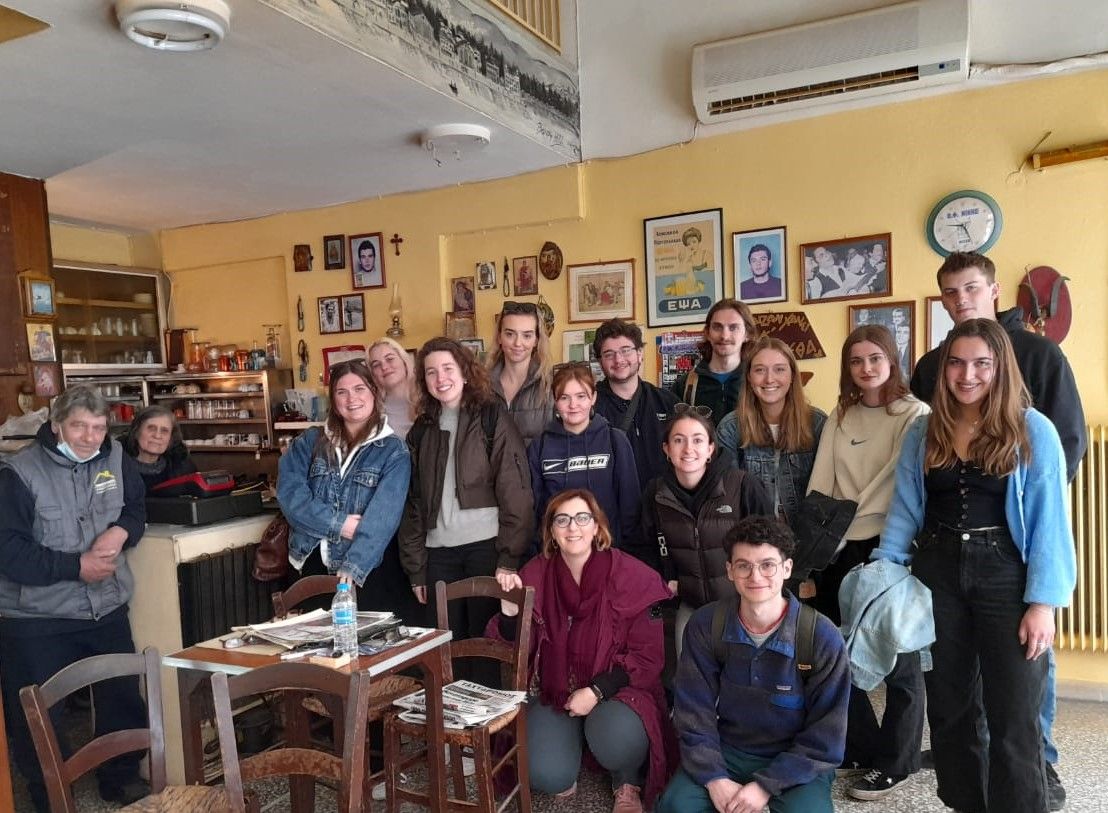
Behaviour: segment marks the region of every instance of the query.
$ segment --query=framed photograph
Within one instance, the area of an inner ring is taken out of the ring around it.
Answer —
[[[569,323],[603,321],[612,318],[634,319],[634,263],[633,259],[583,265],[567,265],[569,316]]]
[[[340,296],[320,297],[317,301],[320,334],[335,334],[343,332],[340,304]]]
[[[300,273],[312,271],[312,262],[313,258],[309,244],[294,244],[293,253],[294,271]]]
[[[53,397],[61,394],[62,388],[60,365],[53,363],[36,364],[32,364],[32,375],[34,387],[34,394],[39,397]]]
[[[52,362],[56,360],[56,353],[53,326],[49,323],[26,323],[26,330],[31,361]]]
[[[933,350],[942,344],[950,330],[956,325],[943,305],[941,296],[931,296],[926,298],[926,322],[927,350]]]
[[[477,280],[477,290],[492,290],[496,288],[497,282],[496,264],[495,260],[489,260],[476,263],[475,275]]]
[[[367,359],[366,345],[357,344],[341,345],[322,348],[323,362],[324,362],[323,383],[326,387],[329,383],[329,374],[332,366],[341,362],[356,359]]]
[[[800,256],[802,267],[802,304],[831,301],[892,295],[891,233],[884,233],[843,239],[809,243],[800,245]]]
[[[537,274],[538,259],[536,255],[523,257],[513,258],[512,264],[514,284],[513,291],[514,295],[519,296],[534,295],[538,293]]]
[[[484,362],[485,353],[484,340],[481,338],[466,338],[459,340],[459,344],[468,349],[472,352],[479,362]]]
[[[467,313],[472,315],[475,310],[474,277],[456,277],[451,280],[452,310],[459,315]]]
[[[915,356],[914,350],[915,304],[912,300],[874,305],[852,305],[848,307],[849,331],[863,325],[878,325],[887,328],[896,343],[900,366],[906,377],[910,375],[914,364]]]
[[[733,253],[733,288],[736,297],[749,305],[787,301],[787,267],[786,226],[732,233]]]
[[[722,208],[644,219],[648,327],[656,327],[691,324],[701,324],[713,303],[724,296],[723,261]]]
[[[582,330],[569,330],[563,331],[563,362],[588,362],[593,373],[595,380],[600,381],[605,377],[593,347],[596,329],[591,328]]]
[[[20,277],[24,292],[23,305],[25,318],[50,318],[56,316],[56,308],[54,283],[52,279],[40,277]]]
[[[446,312],[444,320],[444,335],[452,339],[458,340],[472,338],[476,336],[475,321],[473,313],[462,313]]]
[[[323,241],[325,262],[324,269],[329,270],[344,269],[346,265],[345,244],[345,236],[341,234],[324,236]]]
[[[364,293],[344,295],[340,297],[342,328],[342,332],[360,332],[365,330]]]
[[[354,235],[349,236],[350,255],[352,270],[352,284],[354,289],[363,289],[380,288],[385,286],[384,256],[382,250],[382,234],[379,232]]]

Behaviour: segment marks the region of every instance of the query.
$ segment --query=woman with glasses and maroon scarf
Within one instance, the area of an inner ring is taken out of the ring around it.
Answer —
[[[669,462],[667,470],[648,484],[642,497],[640,558],[654,566],[663,576],[673,594],[680,597],[675,626],[675,647],[679,655],[684,627],[695,610],[708,603],[732,595],[735,588],[728,578],[726,566],[728,558],[724,543],[724,535],[738,520],[751,515],[774,516],[773,502],[759,479],[734,466],[729,457],[716,455],[716,431],[705,407],[678,404],[666,429],[663,449]]]
[[[490,362],[491,389],[507,403],[509,417],[513,419],[526,445],[542,432],[553,413],[549,341],[535,303],[505,301],[498,319],[496,339]]]
[[[613,813],[641,813],[662,789],[675,763],[675,740],[668,718],[660,676],[664,663],[663,625],[654,605],[669,598],[669,592],[656,573],[631,556],[613,548],[607,517],[589,491],[575,488],[553,496],[542,519],[543,551],[517,574],[497,575],[503,589],[527,586],[535,588],[530,665],[539,696],[528,705],[528,746],[531,754],[530,777],[533,789],[567,800],[575,794],[584,752],[611,774],[614,796]],[[516,637],[519,607],[502,601],[500,614],[490,622],[487,635],[511,641]]]

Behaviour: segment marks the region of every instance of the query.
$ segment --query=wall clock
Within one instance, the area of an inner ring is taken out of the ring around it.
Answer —
[[[946,196],[934,206],[927,218],[925,232],[929,243],[936,252],[944,256],[957,252],[985,252],[994,245],[1001,233],[1003,220],[1000,208],[995,200],[983,192],[972,190],[961,190]]]

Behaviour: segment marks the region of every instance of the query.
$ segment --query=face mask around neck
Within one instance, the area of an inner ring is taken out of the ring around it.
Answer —
[[[99,452],[99,450],[95,451],[89,456],[81,459],[72,448],[63,440],[58,442],[57,447],[58,451],[71,461],[77,463],[84,463],[89,461],[95,457]]]

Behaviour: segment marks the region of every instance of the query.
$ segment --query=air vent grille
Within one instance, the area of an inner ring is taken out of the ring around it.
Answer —
[[[832,96],[864,90],[874,89],[919,81],[920,71],[918,65],[895,70],[884,71],[819,83],[738,97],[711,101],[708,106],[708,116],[717,116]]]

